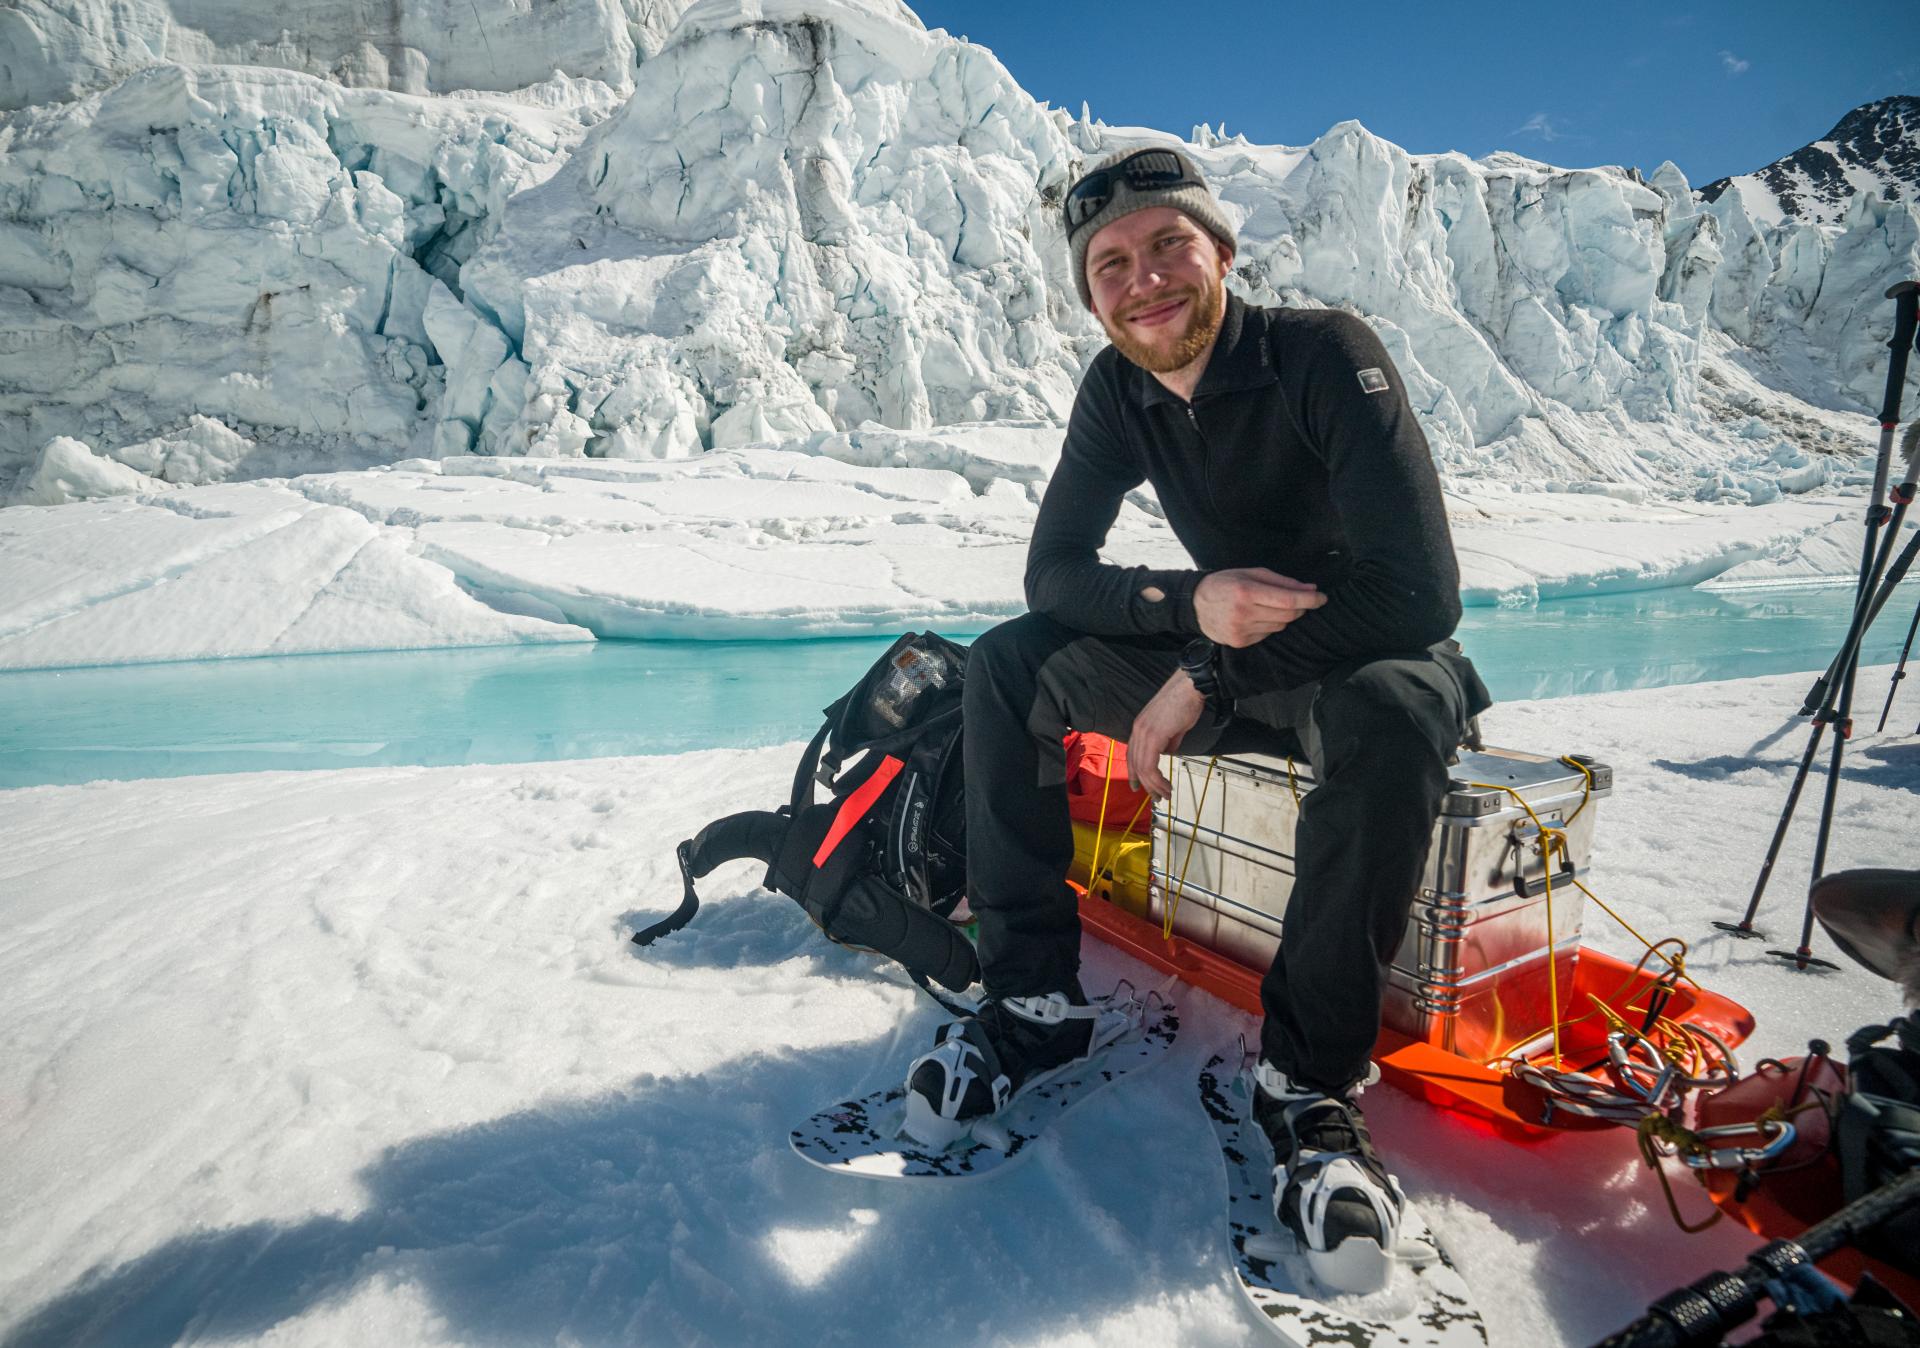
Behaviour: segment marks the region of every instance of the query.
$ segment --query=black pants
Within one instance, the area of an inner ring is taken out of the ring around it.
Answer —
[[[1184,754],[1227,749],[1248,724],[1266,728],[1267,741],[1312,762],[1316,784],[1303,803],[1296,839],[1295,878],[1280,949],[1263,982],[1262,1054],[1298,1082],[1334,1091],[1362,1077],[1378,1030],[1386,967],[1402,937],[1449,775],[1447,767],[1468,719],[1489,704],[1485,690],[1466,658],[1438,648],[1336,668],[1317,684],[1239,701],[1229,726],[1198,726],[1179,746]],[[1064,881],[1074,855],[1062,738],[1069,728],[1127,739],[1134,716],[1177,669],[1181,638],[1090,637],[1035,613],[991,629],[973,644],[965,687],[965,756],[969,898],[979,920],[979,953],[989,994],[1024,997],[1063,988],[1078,975],[1080,928],[1075,897]]]

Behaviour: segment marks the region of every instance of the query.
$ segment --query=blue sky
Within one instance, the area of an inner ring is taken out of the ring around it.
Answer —
[[[907,0],[923,20],[991,48],[1028,92],[1077,114],[1084,98],[1097,118],[1187,134],[1203,121],[1264,143],[1304,144],[1347,117],[1415,153],[1459,150],[1476,157],[1504,148],[1566,166],[1628,164],[1650,173],[1665,158],[1677,163],[1695,186],[1723,175],[1750,171],[1823,135],[1853,106],[1896,93],[1920,94],[1920,0],[1751,0],[1747,3],[1429,3],[1224,0],[1205,6],[1139,0]]]

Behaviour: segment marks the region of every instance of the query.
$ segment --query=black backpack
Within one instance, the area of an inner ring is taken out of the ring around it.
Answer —
[[[965,894],[964,791],[961,757],[961,710],[967,650],[930,632],[902,635],[848,692],[828,707],[796,770],[790,802],[776,811],[746,811],[716,820],[676,848],[685,892],[676,913],[632,936],[641,947],[687,924],[699,908],[695,882],[726,861],[750,856],[768,864],[765,886],[794,899],[833,941],[896,959],[923,988],[932,980],[958,993],[979,979],[974,946],[949,918]],[[824,804],[813,801],[816,780],[832,794]]]
[[[1851,1202],[1920,1167],[1920,1011],[1884,1024],[1864,1027],[1848,1038],[1849,1085],[1835,1129],[1835,1144],[1840,1162],[1845,1199]],[[1907,1273],[1920,1276],[1920,1210],[1910,1209],[1891,1218],[1858,1242],[1860,1249]],[[1880,1046],[1888,1038],[1895,1039],[1892,1045]]]

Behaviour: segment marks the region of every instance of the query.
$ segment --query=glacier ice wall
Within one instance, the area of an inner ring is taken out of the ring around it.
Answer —
[[[313,73],[173,63],[140,70],[99,94],[0,115],[0,479],[25,476],[54,437],[70,436],[140,473],[180,482],[456,454],[661,458],[879,425],[910,431],[991,420],[1062,422],[1083,365],[1104,343],[1066,276],[1057,200],[1077,169],[1107,149],[1175,138],[1066,116],[1029,98],[988,51],[925,27],[895,0],[702,0],[686,10],[629,0],[574,15],[625,34],[634,75],[591,63],[506,95],[393,93],[370,66]],[[1759,500],[1844,477],[1863,445],[1839,416],[1878,406],[1885,285],[1920,270],[1920,230],[1912,207],[1858,196],[1839,225],[1755,224],[1732,192],[1704,209],[1678,170],[1561,169],[1509,154],[1413,156],[1348,121],[1305,148],[1258,146],[1197,127],[1190,143],[1241,226],[1233,286],[1258,301],[1346,307],[1368,317],[1401,365],[1439,462],[1452,474]],[[130,32],[166,7],[61,1],[81,28]],[[279,61],[245,46],[246,22],[228,15],[188,57]],[[568,69],[566,33],[528,30],[512,59]],[[464,46],[432,78],[507,82],[520,67],[462,65]],[[0,29],[0,52],[20,51],[17,24],[55,11],[37,0]],[[342,29],[321,6],[308,47],[318,62]],[[437,10],[398,4],[396,26]],[[487,7],[459,40],[492,31]],[[216,449],[199,417],[231,433]]]
[[[1920,278],[1920,215],[1913,206],[1862,193],[1853,198],[1837,226],[1788,218],[1771,224],[1751,217],[1740,193],[1727,192],[1701,210],[1701,217],[1717,226],[1723,259],[1713,278],[1710,306],[1714,323],[1745,348],[1743,355],[1772,385],[1819,405],[1878,411],[1885,393],[1892,307],[1883,294],[1895,281]],[[1913,408],[1913,388],[1920,388],[1920,371],[1911,371],[1907,407]]]
[[[0,125],[0,465],[20,461],[55,435],[75,436],[146,472],[139,446],[157,435],[186,435],[195,416],[218,419],[252,451],[193,471],[181,459],[167,480],[192,482],[314,465],[389,461],[432,426],[428,412],[442,404],[444,359],[426,330],[434,303],[460,310],[449,289],[507,198],[559,167],[588,122],[610,108],[613,95],[604,85],[555,79],[515,100],[429,98],[344,88],[310,76],[251,68],[164,65],[139,71],[101,95],[15,114]]]
[[[876,421],[906,430],[956,422],[1065,416],[1083,360],[1061,329],[1086,331],[1086,319],[1063,307],[1063,249],[1040,185],[1065,178],[1072,155],[1057,125],[984,49],[925,32],[904,8],[847,6],[828,24],[798,4],[757,6],[750,22],[732,4],[695,5],[621,110],[595,129],[551,182],[510,202],[503,226],[465,269],[469,298],[500,318],[511,351],[489,344],[448,365],[448,388],[492,391],[477,421],[475,400],[449,401],[436,447],[515,453],[587,452],[615,457],[665,457]]]
[[[344,85],[422,94],[470,89],[508,91],[543,81],[557,71],[623,88],[630,86],[635,60],[657,50],[683,6],[678,0],[570,0],[563,4],[500,0],[415,0],[376,6],[352,0],[307,0],[299,6],[296,32],[285,9],[244,0],[14,0],[0,11],[0,111],[65,100],[107,87],[135,71],[156,64],[233,64],[283,68],[333,80]]]

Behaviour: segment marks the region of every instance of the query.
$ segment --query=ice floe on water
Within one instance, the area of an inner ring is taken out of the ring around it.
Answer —
[[[109,664],[140,661],[591,639],[589,633],[560,621],[524,617],[484,605],[462,590],[451,572],[411,554],[400,537],[378,528],[354,511],[316,503],[282,487],[232,483],[222,487],[156,493],[42,510],[10,510],[0,516],[0,571],[7,575],[6,599],[0,602],[0,668]]]
[[[1059,437],[1049,427],[986,425],[914,434],[872,427],[663,461],[459,457],[405,461],[387,468],[175,489],[63,441],[25,481],[26,491],[56,494],[67,486],[105,499],[0,513],[0,669],[249,655],[600,638],[778,638],[891,633],[920,626],[969,633],[1023,611],[1026,547]],[[1858,511],[1835,497],[1803,496],[1756,506],[1651,498],[1619,489],[1550,492],[1460,481],[1447,492],[1466,603],[1487,605],[1693,584],[1750,566],[1771,566],[1786,576],[1850,574],[1857,563]],[[1105,552],[1131,565],[1191,566],[1148,490],[1124,502]]]

